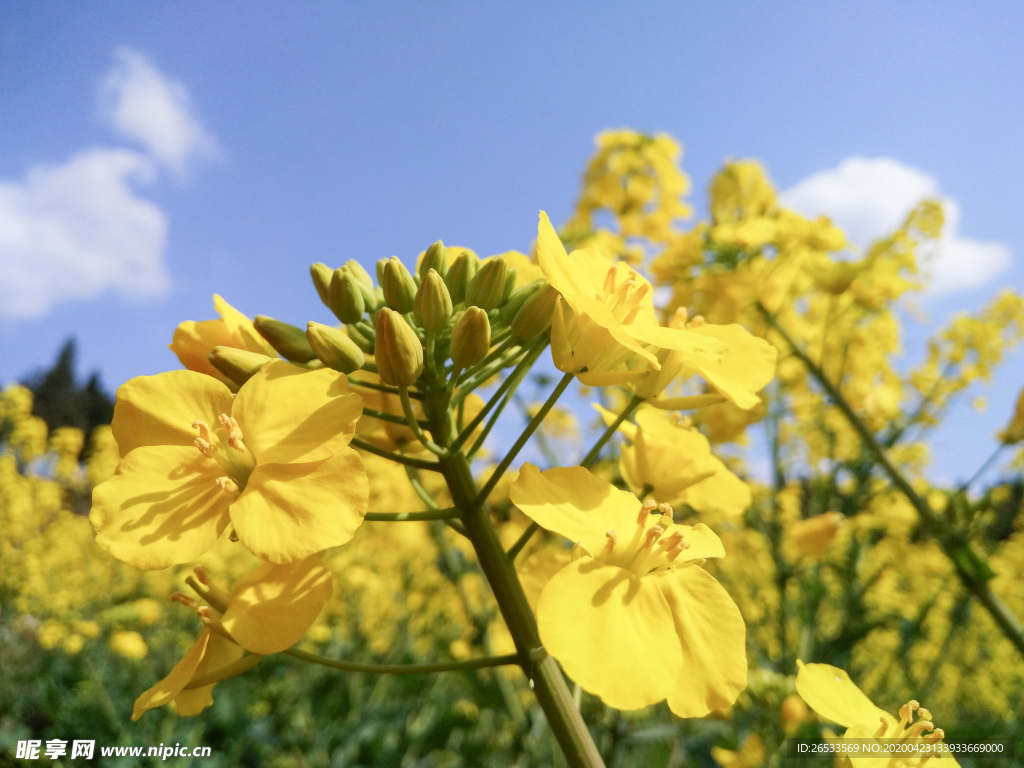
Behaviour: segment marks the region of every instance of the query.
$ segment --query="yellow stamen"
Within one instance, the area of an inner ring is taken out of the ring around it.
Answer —
[[[605,546],[606,553],[610,555],[613,552],[618,540],[618,536],[616,532],[612,530],[608,530],[605,534],[608,540]]]
[[[194,444],[203,455],[208,458],[214,458],[215,453],[217,452],[217,446],[213,444],[203,437],[198,437],[194,439]]]
[[[190,609],[196,607],[196,601],[192,598],[179,591],[172,594],[169,598],[170,601],[179,603]]]
[[[882,717],[879,717],[880,725],[878,729],[874,734],[874,738],[880,738],[885,736],[888,727],[886,719]]]
[[[203,420],[197,419],[192,422],[192,429],[199,429],[199,437],[208,442],[210,442],[212,433],[208,424]]]
[[[921,719],[924,720],[931,720],[932,718],[930,711],[923,707],[918,708],[917,716]]]
[[[688,316],[687,310],[681,306],[673,315],[669,322],[669,327],[677,330],[686,328]]]
[[[230,493],[238,493],[240,489],[237,483],[231,478],[226,476],[222,476],[217,478],[215,482],[221,490]]]
[[[910,729],[909,738],[918,738],[926,731],[930,731],[934,729],[934,725],[931,721],[925,720],[920,720]]]
[[[645,537],[644,548],[651,549],[663,533],[665,529],[659,525],[655,525],[647,531]]]
[[[615,266],[611,266],[606,273],[603,286],[603,290],[605,294],[610,295],[615,292],[615,288],[617,273],[617,269]]]
[[[638,514],[637,525],[643,527],[646,523],[649,516],[656,507],[656,503],[652,500],[644,501]]]
[[[689,322],[688,327],[693,328],[697,328],[702,326],[705,324],[705,320],[702,315],[697,315]]]
[[[236,419],[227,415],[222,413],[219,417],[219,421],[227,434],[229,446],[240,452],[244,453],[246,450],[243,440],[243,436]]]

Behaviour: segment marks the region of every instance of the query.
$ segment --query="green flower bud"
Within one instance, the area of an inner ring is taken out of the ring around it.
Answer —
[[[344,323],[353,323],[362,319],[366,308],[364,294],[356,278],[351,271],[344,267],[335,270],[331,279],[327,305],[339,320]]]
[[[461,253],[452,264],[444,278],[454,305],[465,301],[467,286],[479,270],[480,260],[472,251],[466,250]]]
[[[374,285],[372,278],[363,266],[359,262],[354,259],[350,259],[342,266],[352,273],[359,283],[372,292]]]
[[[499,256],[492,258],[482,265],[480,269],[468,284],[465,299],[467,306],[475,306],[488,311],[498,306],[505,288],[506,273],[507,269],[504,258]]]
[[[549,285],[545,285],[529,296],[515,315],[511,324],[511,333],[517,338],[523,341],[532,340],[551,327],[555,303],[560,295],[558,291]]]
[[[314,322],[309,322],[306,333],[308,343],[320,361],[327,367],[345,374],[351,373],[361,368],[365,361],[364,354],[352,339],[339,329]]]
[[[346,326],[347,333],[350,339],[366,354],[373,354],[375,345],[374,339],[354,325],[351,324]]]
[[[326,264],[318,262],[311,265],[310,269],[312,280],[321,300],[325,305],[328,303],[329,287],[332,275],[332,271]]]
[[[253,322],[256,329],[283,358],[295,363],[306,363],[315,358],[314,353],[301,329],[270,317],[257,314]]]
[[[232,347],[222,346],[216,346],[211,351],[208,357],[211,364],[239,387],[259,371],[263,364],[271,360],[269,356]]]
[[[415,332],[398,312],[385,307],[380,310],[377,318],[375,352],[375,360],[381,380],[386,384],[394,386],[410,386],[417,380],[423,370],[423,348]]]
[[[445,283],[436,270],[430,269],[424,275],[415,298],[414,313],[421,326],[428,331],[437,331],[444,328],[452,312],[452,301]]]
[[[498,306],[503,306],[509,299],[514,292],[518,275],[518,270],[513,267],[507,267],[506,276],[501,298]]]
[[[476,306],[468,308],[465,312],[453,326],[451,332],[450,356],[455,366],[461,368],[468,368],[481,362],[487,356],[490,346],[491,330],[487,312]]]
[[[548,283],[542,278],[530,283],[515,290],[503,304],[499,313],[499,319],[502,324],[508,325],[529,297],[535,293],[542,287]]]
[[[383,285],[384,279],[384,269],[389,259],[381,259],[376,262],[376,271],[378,287],[379,286]]]
[[[410,273],[397,257],[390,257],[384,267],[384,278],[381,284],[387,306],[401,314],[410,313],[413,309],[417,286]]]
[[[446,250],[443,242],[439,240],[431,245],[426,251],[420,261],[418,271],[418,275],[421,281],[425,278],[430,269],[434,269],[443,280],[447,272],[448,266]]]

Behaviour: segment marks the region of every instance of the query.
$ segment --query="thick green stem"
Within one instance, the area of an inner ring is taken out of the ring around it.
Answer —
[[[757,307],[772,329],[776,331],[828,395],[860,437],[865,447],[873,456],[893,484],[901,491],[918,513],[925,533],[935,539],[954,564],[962,584],[984,606],[1003,633],[1020,652],[1024,655],[1024,628],[1013,614],[991,590],[988,583],[991,572],[987,562],[972,549],[960,534],[952,529],[941,516],[936,514],[889,458],[875,436],[853,410],[837,387],[824,374],[820,367],[808,357],[771,313],[758,302]]]

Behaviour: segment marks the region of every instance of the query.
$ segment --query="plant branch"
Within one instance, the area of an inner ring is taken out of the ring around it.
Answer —
[[[367,664],[337,660],[295,649],[289,649],[282,653],[300,660],[344,671],[383,674],[429,674],[447,671],[461,671],[508,665],[517,665],[521,662],[516,654],[488,657],[480,657],[457,661],[420,664]]]
[[[403,465],[419,469],[434,471],[440,471],[436,462],[413,458],[402,454],[395,453],[379,447],[362,439],[354,436],[351,441],[351,445],[353,446]]]
[[[393,513],[389,512],[367,512],[364,519],[368,521],[396,522],[403,521],[425,521],[453,519],[459,517],[459,510],[453,507],[433,509],[425,511]]]
[[[349,376],[348,381],[351,386],[361,387],[396,395],[400,394],[398,388],[383,384],[367,381]],[[424,395],[416,391],[409,391],[409,398],[420,400],[424,399]]]

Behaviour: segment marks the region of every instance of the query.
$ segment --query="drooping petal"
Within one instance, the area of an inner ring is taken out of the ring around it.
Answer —
[[[701,717],[713,710],[731,706],[747,684],[747,661],[745,647],[745,625],[738,607],[716,579],[697,565],[672,570],[655,572],[642,578],[661,592],[671,612],[682,658],[682,673],[668,697],[669,708],[679,717]]]
[[[233,495],[219,488],[215,480],[225,473],[216,462],[202,455],[193,447],[167,446],[145,446],[134,450],[119,462],[114,476],[94,489],[90,521],[97,532],[97,543],[117,558],[141,569],[159,569],[194,560],[213,546],[230,521],[228,511]]]
[[[510,490],[510,499],[519,509],[545,529],[556,532],[574,542],[579,542],[592,554],[597,554],[607,541],[606,531],[613,530],[625,535],[635,529],[641,504],[632,493],[618,489],[582,467],[553,468],[542,472],[535,466],[525,463]]]
[[[687,330],[695,335],[723,342],[728,345],[728,353],[720,358],[708,355],[695,356],[691,363],[705,380],[737,407],[748,410],[759,404],[760,400],[756,393],[769,383],[774,374],[777,354],[775,348],[763,339],[754,336],[738,324],[724,325],[707,324]]]
[[[228,608],[222,620],[225,630],[245,649],[258,654],[276,653],[291,647],[303,636],[319,615],[323,607],[333,594],[333,577],[323,565],[318,554],[284,565],[262,564],[237,582],[233,587]]]
[[[369,487],[362,461],[352,448],[343,448],[332,456],[318,461],[284,464],[259,464],[251,474],[245,489],[231,507],[231,518],[240,541],[256,556],[273,563],[289,563],[330,547],[347,543],[361,523],[368,504]]]
[[[362,404],[361,397],[350,390],[345,376],[327,368],[307,370],[284,361],[271,361],[243,385],[235,399],[231,415],[238,421],[246,447],[250,450],[258,463],[310,462],[324,459],[348,444],[355,433],[355,425],[361,414]]]
[[[877,726],[881,717],[889,717],[884,711],[874,705],[869,699],[850,678],[846,671],[829,665],[812,663],[807,665],[798,660],[798,673],[796,681],[796,689],[805,702],[822,717],[847,727],[865,724]]]
[[[195,371],[185,370],[133,378],[117,389],[112,430],[122,458],[137,447],[166,445],[192,446],[199,433],[190,425],[198,418],[214,426],[220,413],[231,413],[232,395],[227,386],[215,379]]]
[[[203,656],[190,681],[225,667],[240,659],[244,652],[240,646],[214,631],[211,635]],[[184,716],[196,715],[213,703],[212,691],[216,682],[198,688],[181,690],[173,699],[179,715]]]
[[[710,462],[715,471],[710,477],[688,487],[683,491],[682,500],[699,512],[720,514],[729,517],[738,517],[751,505],[752,497],[749,485],[728,469],[722,461],[714,456],[710,456]]]
[[[629,710],[651,705],[666,698],[684,672],[674,620],[668,603],[654,581],[636,576],[625,569],[601,563],[586,557],[567,565],[552,578],[542,592],[537,609],[539,632],[543,645],[561,664],[570,678],[614,708]]]
[[[239,348],[273,357],[278,356],[276,351],[256,330],[252,321],[245,315],[231,305],[218,294],[214,294],[213,299],[215,308],[220,315],[229,333],[240,342],[232,345]]]
[[[545,212],[541,211],[539,217],[537,251],[538,263],[546,279],[575,309],[575,302],[581,298],[592,299],[602,288],[604,277],[611,263],[607,257],[593,249],[585,249],[574,251],[572,255],[567,254],[563,245]]]
[[[238,347],[238,341],[222,320],[210,320],[208,321],[185,321],[179,324],[175,330],[169,349],[174,352],[183,366],[187,369],[213,377],[229,386],[233,386],[228,378],[213,366],[209,359],[209,353],[216,346]]]
[[[172,669],[167,676],[139,696],[134,703],[132,720],[136,721],[148,710],[166,705],[179,695],[193,678],[201,662],[211,636],[211,629],[204,628],[198,638],[182,658]]]

